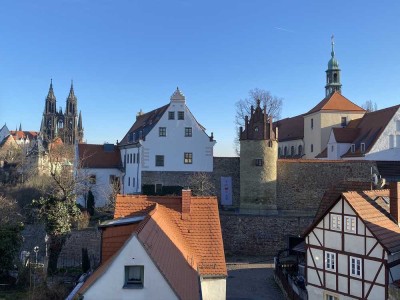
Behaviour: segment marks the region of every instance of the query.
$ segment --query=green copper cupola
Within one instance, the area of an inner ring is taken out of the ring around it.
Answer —
[[[326,87],[325,85],[326,92],[326,96],[328,96],[337,91],[337,92],[341,93],[341,89],[340,74],[339,64],[335,56],[334,45],[334,37],[332,34],[331,41],[331,48],[332,46],[331,54],[331,58],[328,63],[328,68],[326,71]]]

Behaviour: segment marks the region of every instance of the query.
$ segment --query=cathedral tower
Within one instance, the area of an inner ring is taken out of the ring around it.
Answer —
[[[334,92],[336,91],[340,93],[341,93],[341,87],[342,87],[340,79],[340,73],[339,64],[335,56],[334,47],[334,37],[332,34],[331,41],[331,48],[332,46],[331,54],[331,58],[328,63],[328,68],[326,71],[326,87],[325,85],[326,93],[326,97],[330,95]]]
[[[240,127],[240,210],[243,212],[259,214],[261,213],[268,214],[277,214],[276,190],[277,170],[278,146],[277,137],[273,129],[272,117],[267,115],[265,105],[262,110],[260,106],[260,100],[257,100],[257,108],[251,107],[251,113],[250,120],[247,115],[245,118],[245,128]]]
[[[78,120],[77,99],[74,93],[73,83],[71,82],[70,91],[66,101],[66,106],[65,113],[63,113],[61,107],[57,113],[56,108],[56,98],[54,94],[52,82],[51,82],[48,94],[46,98],[45,107],[40,131],[45,141],[49,142],[60,136],[64,144],[75,144],[83,141],[83,130],[81,113],[79,111],[79,118]]]

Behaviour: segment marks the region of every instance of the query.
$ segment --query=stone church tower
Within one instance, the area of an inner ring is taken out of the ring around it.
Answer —
[[[257,108],[251,107],[251,113],[250,120],[247,115],[245,118],[245,128],[240,127],[240,210],[245,213],[264,214],[277,214],[277,198],[276,193],[277,169],[278,147],[277,136],[273,130],[272,117],[268,116],[266,112],[266,107],[260,108],[260,100],[257,100]]]
[[[56,98],[54,94],[52,82],[51,80],[49,91],[45,101],[45,106],[40,131],[44,141],[50,142],[59,136],[65,144],[73,144],[83,142],[83,129],[81,111],[78,117],[77,99],[74,93],[73,83],[71,82],[70,91],[66,101],[66,108],[64,114],[60,106],[59,111],[56,110]]]
[[[332,34],[331,40],[331,44],[332,48],[331,53],[331,58],[328,63],[328,68],[326,71],[326,87],[325,85],[326,93],[326,97],[327,97],[336,91],[340,93],[341,93],[341,89],[342,85],[340,79],[340,73],[339,64],[335,56],[334,47],[334,37]]]

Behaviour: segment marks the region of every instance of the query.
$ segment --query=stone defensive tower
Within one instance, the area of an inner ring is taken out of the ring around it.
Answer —
[[[260,104],[260,100],[257,100],[257,108],[251,107],[251,113],[250,120],[248,116],[245,117],[245,128],[240,127],[240,210],[245,213],[264,214],[277,214],[276,192],[278,148],[277,136],[273,129],[272,117],[267,115],[265,106],[261,109]]]

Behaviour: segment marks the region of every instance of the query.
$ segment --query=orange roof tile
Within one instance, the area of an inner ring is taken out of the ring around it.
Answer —
[[[281,142],[290,140],[303,139],[304,137],[304,115],[298,115],[298,116],[287,118],[274,122],[274,130],[277,126],[278,128],[278,141]]]
[[[137,236],[150,256],[179,298],[184,299],[191,299],[198,298],[199,284],[198,276],[209,277],[226,277],[227,273],[222,238],[217,201],[216,197],[190,197],[190,211],[187,217],[183,218],[182,209],[182,197],[172,196],[117,195],[114,219],[140,215],[148,215],[138,226],[127,227],[127,224],[119,226],[114,229],[107,228],[105,232],[111,236],[122,230],[114,240],[108,236],[102,249],[107,253],[104,257],[106,259],[112,255],[116,256],[126,242],[126,235],[129,230]],[[80,293],[84,291],[107,269],[102,265],[81,288]],[[108,265],[112,257],[103,263]],[[120,249],[116,250],[119,244]]]
[[[103,145],[89,144],[78,144],[78,148],[79,158],[81,162],[83,168],[118,168],[122,167],[120,152],[119,148],[114,145],[110,144]]]
[[[325,98],[320,102],[306,114],[306,115],[317,112],[318,111],[350,111],[361,112],[359,113],[365,112],[365,110],[352,102],[348,99],[343,96],[339,93],[335,92],[329,96]]]

